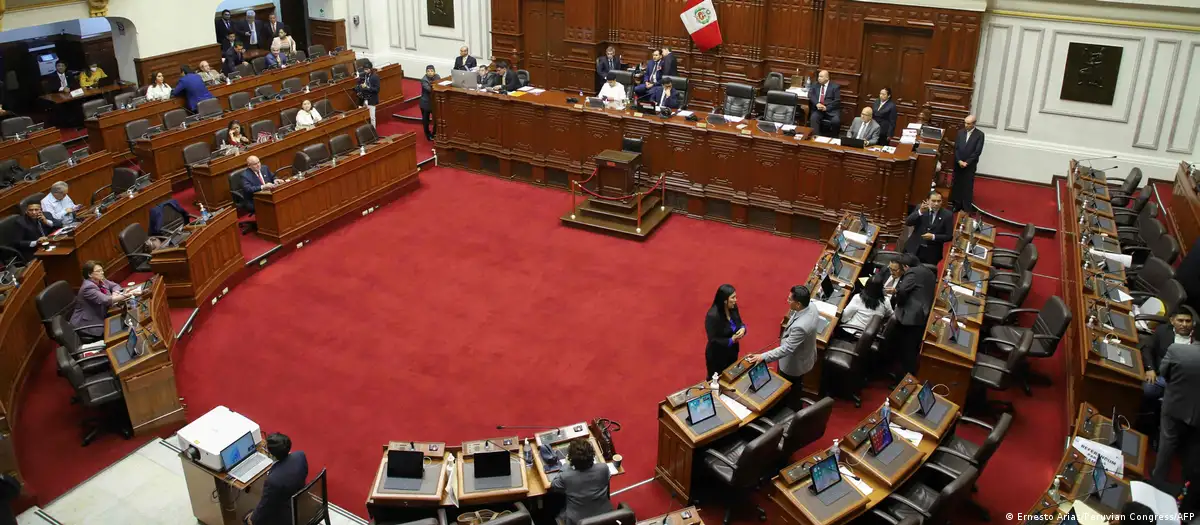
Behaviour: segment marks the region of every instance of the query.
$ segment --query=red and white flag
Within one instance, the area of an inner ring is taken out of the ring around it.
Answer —
[[[683,23],[697,46],[703,52],[722,44],[722,38],[718,24],[716,11],[711,0],[688,0],[684,11],[680,16]]]

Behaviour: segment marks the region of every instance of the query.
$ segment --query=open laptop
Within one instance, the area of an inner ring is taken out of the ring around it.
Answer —
[[[692,399],[687,402],[688,423],[694,433],[699,434],[704,434],[711,430],[721,423],[720,419],[716,417],[715,401],[711,392],[704,393],[704,394]]]
[[[270,457],[257,450],[251,432],[248,432],[221,452],[222,464],[232,478],[242,483],[247,483],[273,463]]]
[[[821,503],[828,506],[850,493],[850,486],[843,482],[839,469],[836,456],[831,455],[810,466],[809,472],[812,482],[809,488]]]
[[[839,140],[841,145],[847,147],[862,149],[865,147],[865,140],[853,137],[843,137]]]
[[[506,450],[489,452],[478,452],[473,455],[475,486],[477,490],[489,490],[512,487],[510,452]]]
[[[388,450],[387,455],[386,478],[384,482],[384,488],[388,490],[415,491],[421,488],[424,476],[424,455],[421,451],[405,450]]]
[[[868,452],[873,456],[881,463],[885,465],[889,464],[897,458],[902,450],[901,446],[893,446],[894,437],[890,429],[888,418],[884,418],[870,430],[868,434],[870,444]]]
[[[454,87],[468,89],[477,89],[480,83],[479,74],[478,72],[474,71],[452,70],[452,86]]]

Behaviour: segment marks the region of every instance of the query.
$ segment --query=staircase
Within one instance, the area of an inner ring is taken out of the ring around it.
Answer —
[[[569,226],[637,240],[644,240],[671,215],[671,209],[663,204],[659,194],[652,194],[642,197],[641,224],[639,229],[638,222],[638,206],[636,198],[619,201],[588,199],[560,218],[563,224]]]

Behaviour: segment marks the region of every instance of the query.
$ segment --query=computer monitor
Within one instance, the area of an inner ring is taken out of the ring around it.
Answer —
[[[230,470],[246,458],[253,454],[255,450],[255,444],[251,432],[248,432],[239,439],[222,450],[221,455],[223,471]]]
[[[716,412],[713,396],[711,392],[707,393],[692,399],[687,402],[687,408],[689,424],[693,426],[715,416]]]
[[[474,465],[474,475],[475,479],[482,478],[507,477],[511,475],[511,463],[509,459],[510,453],[506,450],[489,452],[478,452],[473,455]]]
[[[869,431],[870,447],[869,451],[873,456],[878,455],[886,449],[892,443],[893,439],[887,418],[884,418]]]
[[[1091,475],[1093,486],[1093,490],[1097,497],[1103,499],[1103,494],[1107,487],[1107,480],[1106,471],[1103,465],[1103,458],[1097,457],[1095,464],[1092,470]]]
[[[389,450],[387,456],[387,476],[399,478],[416,478],[418,479],[423,477],[424,456],[423,452],[411,450]]]
[[[480,84],[479,73],[475,71],[452,70],[452,86],[457,88],[474,89]]]
[[[835,238],[835,242],[837,247],[839,251],[845,251],[848,245],[848,241],[845,236],[843,232],[839,232]]]
[[[815,494],[819,494],[829,488],[841,481],[841,475],[838,467],[836,455],[829,455],[829,456],[815,463],[809,470],[812,481],[812,490]]]
[[[929,381],[925,381],[918,393],[917,397],[919,405],[918,407],[918,411],[921,416],[927,416],[936,404],[937,399],[933,392]]]
[[[771,379],[771,375],[765,363],[761,361],[749,370],[748,374],[750,381],[750,390],[756,392],[769,383]]]

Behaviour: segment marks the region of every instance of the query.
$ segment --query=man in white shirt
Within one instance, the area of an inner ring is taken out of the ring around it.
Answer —
[[[66,216],[76,209],[76,205],[67,194],[68,188],[68,184],[63,181],[57,181],[51,186],[50,191],[41,201],[41,206],[44,213],[59,221],[65,221]]]
[[[611,71],[606,74],[606,82],[599,92],[598,97],[604,101],[606,105],[615,109],[623,109],[627,102],[627,96],[626,87],[620,83],[616,81],[614,74]]]
[[[67,74],[67,65],[61,61],[56,64],[56,75],[55,80],[59,83],[55,91],[60,92],[69,92],[71,89],[71,81]]]

